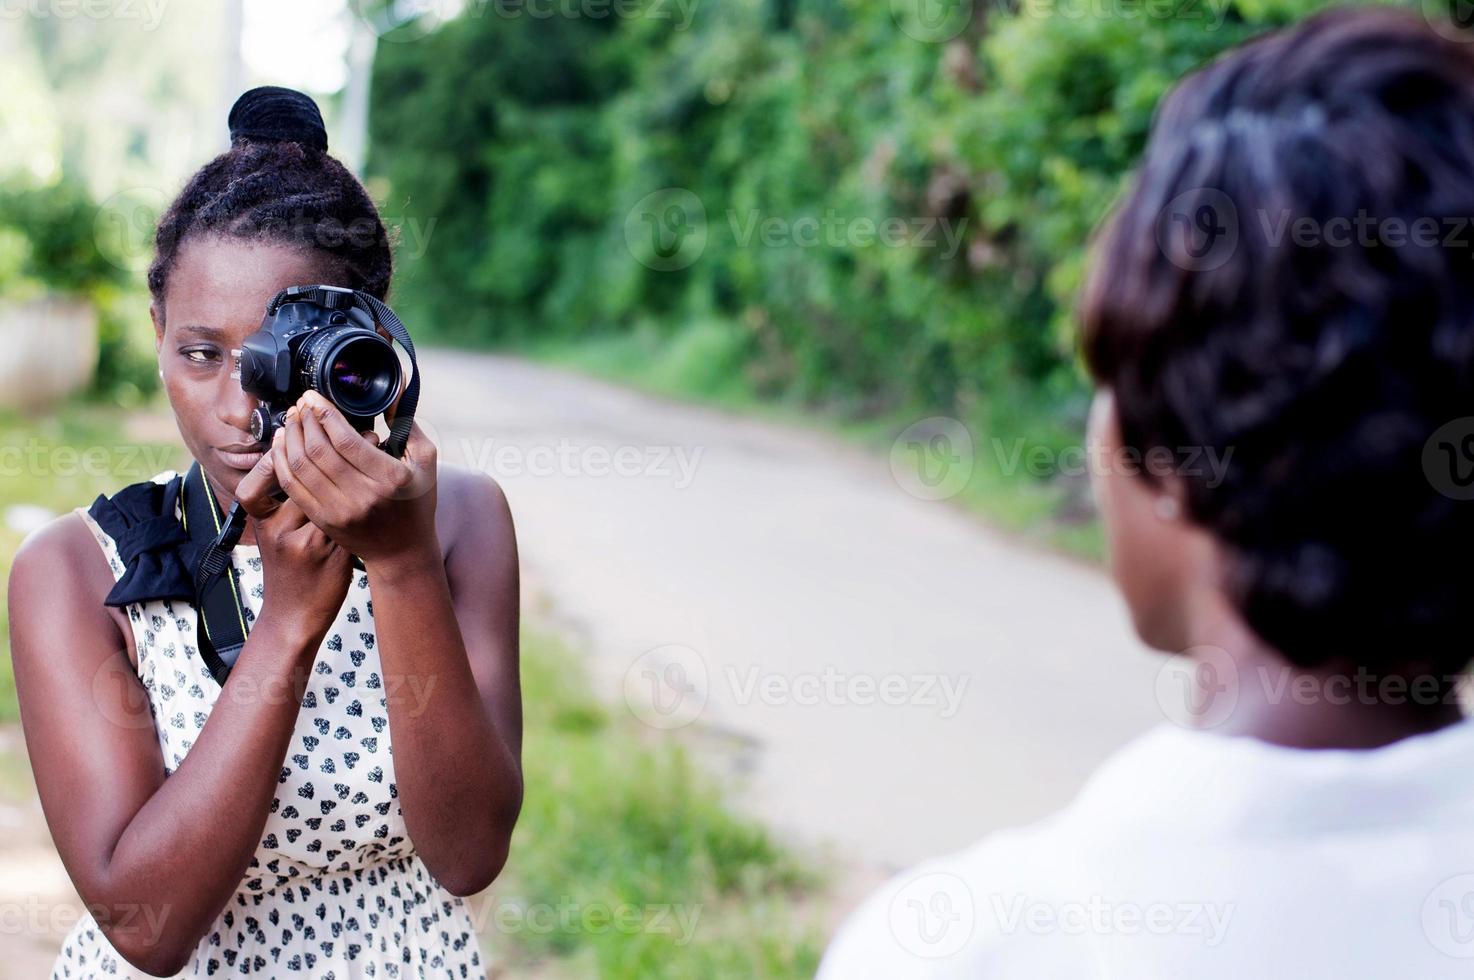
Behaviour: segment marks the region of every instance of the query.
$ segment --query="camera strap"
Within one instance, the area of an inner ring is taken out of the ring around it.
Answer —
[[[183,484],[181,508],[187,534],[202,548],[194,572],[196,604],[200,622],[199,649],[208,668],[222,687],[249,635],[239,581],[230,558],[244,530],[247,515],[238,500],[223,518],[216,499],[196,460]],[[336,310],[352,304],[363,307],[405,348],[411,363],[411,377],[397,404],[388,437],[380,448],[396,459],[402,459],[411,433],[420,393],[420,376],[413,342],[407,329],[389,306],[367,292],[320,286],[297,286],[284,289],[268,304],[267,313],[273,315],[284,301],[309,301]],[[354,567],[363,570],[362,561],[354,557]]]
[[[392,309],[377,298],[367,293],[359,291],[354,294],[369,310],[375,318],[407,352],[412,368],[411,377],[398,403],[388,438],[382,448],[396,459],[402,458],[410,436],[420,392],[420,377],[414,345],[409,333]]]
[[[216,548],[224,526],[221,509],[197,460],[192,464],[183,481],[180,506],[184,528],[191,541],[203,550],[195,574],[196,607],[198,619],[197,641],[202,659],[218,683],[223,686],[249,635],[244,603],[241,596],[242,584],[230,560],[234,542],[224,550]]]

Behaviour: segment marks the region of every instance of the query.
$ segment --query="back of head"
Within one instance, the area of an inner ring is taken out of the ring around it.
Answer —
[[[1424,464],[1440,461],[1437,430],[1474,413],[1474,89],[1474,48],[1443,36],[1415,14],[1390,9],[1335,9],[1242,46],[1183,80],[1161,104],[1140,172],[1099,237],[1081,310],[1086,359],[1097,381],[1113,390],[1124,443],[1137,449],[1203,447],[1231,456],[1221,482],[1184,472],[1188,516],[1226,545],[1228,590],[1247,622],[1265,641],[1301,667],[1343,662],[1381,670],[1411,667],[1453,672],[1466,664],[1461,614],[1474,590],[1474,570],[1462,551],[1474,535],[1474,506]],[[1461,432],[1474,444],[1474,418]],[[1454,439],[1466,467],[1474,458]]]

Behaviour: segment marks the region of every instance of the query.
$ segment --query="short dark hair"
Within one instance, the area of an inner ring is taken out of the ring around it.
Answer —
[[[377,209],[362,183],[326,150],[327,138],[314,104],[302,94],[283,89],[261,88],[244,94],[232,112],[233,125],[241,110],[288,98],[305,104],[311,111],[280,119],[252,134],[233,133],[232,147],[196,171],[159,221],[155,236],[155,255],[147,274],[150,291],[161,315],[168,278],[180,248],[191,236],[210,233],[256,241],[271,241],[319,251],[330,261],[340,284],[387,300],[392,274],[392,244]]]
[[[1114,393],[1124,444],[1134,449],[1197,447],[1231,454],[1221,481],[1183,472],[1188,516],[1226,546],[1230,595],[1252,629],[1292,662],[1303,667],[1348,663],[1390,669],[1418,663],[1454,673],[1470,660],[1464,614],[1474,599],[1474,504],[1439,491],[1424,468],[1425,448],[1436,429],[1474,411],[1474,50],[1447,26],[1392,8],[1340,8],[1246,43],[1180,81],[1159,106],[1140,171],[1093,241],[1091,269],[1079,308],[1084,358],[1094,379]]]

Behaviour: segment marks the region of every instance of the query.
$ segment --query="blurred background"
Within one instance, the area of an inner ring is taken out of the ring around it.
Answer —
[[[1090,395],[1076,352],[1072,311],[1091,231],[1131,172],[1159,99],[1175,78],[1233,44],[1323,6],[1304,0],[0,0],[0,572],[28,530],[101,494],[188,464],[157,382],[145,280],[154,222],[191,172],[227,146],[225,115],[240,91],[259,83],[299,87],[320,101],[333,152],[361,174],[398,239],[393,305],[426,351],[424,421],[445,461],[490,472],[505,485],[519,526],[524,573],[527,804],[506,874],[474,903],[494,977],[809,977],[835,924],[882,875],[1061,806],[1102,756],[1164,716],[1158,693],[1173,678],[1137,644],[1105,574],[1081,433]],[[41,978],[81,906],[51,846],[30,780],[8,655],[0,657],[0,977]]]

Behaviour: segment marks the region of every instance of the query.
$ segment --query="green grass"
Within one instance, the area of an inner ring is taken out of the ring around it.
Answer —
[[[944,414],[921,407],[866,415],[840,406],[820,406],[759,397],[744,371],[742,339],[736,327],[719,320],[696,321],[670,337],[651,326],[625,332],[531,342],[518,346],[518,354],[664,396],[706,404],[786,424],[820,428],[881,455],[888,455],[899,434],[918,419]],[[1082,443],[1082,426],[1065,425],[1045,395],[1022,396],[1017,393],[998,396],[973,408],[961,419],[974,439],[971,475],[950,500],[1004,530],[1043,546],[1098,562],[1104,558],[1104,537],[1083,476],[1043,478],[1012,462],[1020,438],[1026,454],[1037,450],[1052,456]],[[901,459],[918,469],[924,463],[902,452]]]
[[[583,667],[570,651],[543,633],[524,631],[522,672],[526,718],[526,800],[507,868],[499,882],[477,899],[483,936],[494,965],[512,975],[596,976],[607,978],[811,977],[824,945],[816,908],[809,901],[823,882],[756,823],[733,813],[716,782],[696,765],[679,738],[650,732],[625,713],[606,710],[588,691]]]
[[[159,471],[177,466],[183,452],[170,443],[139,441],[128,438],[119,409],[110,405],[77,402],[63,405],[55,412],[40,417],[0,411],[0,574],[7,585],[11,563],[24,535],[3,519],[15,505],[35,505],[56,514],[91,503],[100,492],[110,494],[131,483],[151,478]],[[7,603],[0,601],[0,723],[19,720],[9,646]]]
[[[31,799],[35,796],[35,784],[18,726],[13,736],[0,741],[0,802],[15,804]]]

